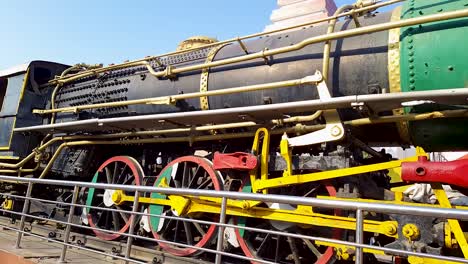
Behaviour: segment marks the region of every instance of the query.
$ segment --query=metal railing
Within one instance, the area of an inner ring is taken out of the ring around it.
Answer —
[[[244,260],[259,263],[275,263],[270,261],[259,259],[223,251],[224,235],[224,228],[240,229],[256,232],[305,240],[332,243],[355,248],[355,263],[363,263],[363,249],[378,250],[390,255],[403,256],[411,256],[464,263],[468,263],[467,259],[408,251],[364,244],[364,220],[366,212],[371,212],[387,214],[410,215],[448,219],[455,219],[468,221],[468,210],[464,210],[423,206],[416,206],[324,199],[282,195],[245,193],[235,192],[187,189],[165,188],[146,186],[108,184],[29,178],[23,178],[7,176],[0,176],[0,181],[22,183],[28,184],[25,196],[7,193],[0,193],[4,197],[24,200],[23,212],[16,212],[0,208],[0,212],[21,216],[20,224],[17,228],[1,224],[0,227],[17,232],[16,247],[20,248],[23,235],[40,238],[63,246],[59,262],[65,262],[68,247],[78,248],[98,254],[134,263],[146,263],[131,255],[134,239],[159,243],[161,242],[178,247],[191,248],[215,255],[215,263],[221,263],[223,257]],[[329,238],[290,233],[282,231],[243,226],[227,223],[226,209],[229,200],[245,200],[284,204],[310,206],[316,208],[341,209],[355,212],[356,220],[356,227],[355,242],[345,241]],[[199,247],[186,244],[143,236],[135,233],[135,222],[138,217],[129,217],[130,227],[126,233],[73,223],[72,219],[75,214],[76,208],[103,210],[125,213],[135,216],[156,217],[166,219],[172,219],[201,224],[216,225],[218,229],[216,249]],[[218,222],[163,215],[156,215],[138,210],[139,199],[134,199],[132,211],[99,207],[77,203],[80,188],[89,188],[135,192],[135,198],[145,193],[159,193],[167,195],[178,195],[194,197],[212,197],[221,198],[220,215]],[[99,231],[127,237],[124,254],[119,254],[104,252],[83,246],[79,243],[70,243],[70,235],[72,227]],[[71,202],[66,202],[36,198],[32,196],[34,184],[42,184],[73,188]],[[39,216],[28,213],[31,200],[58,205],[69,208],[68,221],[62,221]],[[25,229],[26,218],[59,224],[65,227],[63,241],[33,233],[32,230]]]

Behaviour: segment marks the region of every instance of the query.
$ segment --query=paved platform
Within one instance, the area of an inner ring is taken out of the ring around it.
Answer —
[[[8,230],[0,230],[0,264],[31,264],[36,263],[47,264],[58,263],[62,248],[60,244],[45,241],[36,237],[26,236],[23,237],[20,250],[14,247],[17,235],[15,232]],[[71,248],[67,249],[66,263],[85,264],[124,263],[122,260],[118,260],[81,249]]]

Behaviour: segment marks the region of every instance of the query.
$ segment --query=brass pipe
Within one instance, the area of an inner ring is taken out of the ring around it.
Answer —
[[[34,109],[32,113],[39,114],[54,114],[60,112],[78,112],[87,109],[93,109],[109,107],[143,104],[174,104],[176,101],[194,98],[223,95],[236,93],[249,92],[261,90],[265,90],[291,87],[301,85],[318,83],[317,82],[321,80],[314,79],[314,76],[310,76],[299,79],[269,83],[229,88],[217,90],[213,90],[204,92],[199,92],[166,96],[148,98],[114,102],[94,104],[60,108],[54,109],[55,108],[40,110],[42,109]]]
[[[210,125],[201,126],[190,128],[180,128],[163,130],[149,131],[126,132],[120,133],[92,136],[87,136],[83,135],[79,136],[65,136],[53,138],[39,147],[38,146],[38,151],[42,151],[51,145],[59,141],[66,141],[84,139],[105,139],[138,136],[150,136],[198,131],[207,131],[223,129],[241,128],[244,127],[259,126],[260,124],[251,121],[246,122],[242,122],[226,124]],[[314,120],[320,116],[323,111],[317,111],[313,114],[308,116],[297,116],[283,119],[271,120],[271,124],[276,125],[280,125],[284,123],[299,122],[309,122]],[[0,163],[0,168],[9,168],[14,170],[0,170],[0,173],[11,173],[16,172],[30,160],[36,156],[36,152],[33,152],[16,164],[6,163]],[[26,172],[33,172],[31,171],[22,170]]]
[[[51,96],[51,109],[55,109],[55,101],[57,92],[59,91],[63,84],[59,83],[58,83],[54,89]],[[70,72],[78,69],[82,67],[79,65],[75,65],[71,67],[66,69],[62,72],[60,77],[64,77],[65,76]],[[55,122],[56,115],[54,114],[52,114],[50,122],[50,124],[54,124]],[[46,137],[47,139],[47,136]]]
[[[328,80],[329,70],[330,57],[331,49],[331,40],[329,40],[325,42],[323,54],[323,61],[322,74],[325,81]],[[335,11],[334,16],[336,16],[344,12],[345,10],[350,9],[354,12],[355,5],[344,5],[339,8]],[[334,32],[337,20],[338,19],[333,19],[329,21],[329,25],[328,25],[326,34],[328,35]],[[358,23],[355,17],[357,13],[353,13],[353,18],[355,18],[356,26],[357,28]]]
[[[10,173],[8,174],[18,173],[18,177],[20,177],[20,174],[23,173],[32,173],[36,171],[40,168],[40,163],[38,162],[35,167],[30,169],[26,169],[20,168],[16,170],[12,169],[13,170],[0,169],[0,173]]]
[[[44,178],[50,169],[62,150],[66,147],[78,146],[87,145],[112,145],[143,144],[166,143],[187,142],[191,143],[195,142],[231,139],[239,138],[252,137],[255,135],[255,131],[251,132],[246,132],[231,134],[206,135],[198,136],[175,137],[169,138],[155,138],[141,139],[119,140],[114,141],[92,140],[85,140],[70,142],[64,142],[59,146],[54,154],[51,158],[39,177],[40,179]],[[295,127],[285,128],[271,131],[272,134],[299,133],[307,131],[307,126],[293,126]]]
[[[94,69],[65,78],[60,78],[49,81],[48,85],[54,85],[59,83],[63,84],[75,80],[104,72],[133,66],[146,66],[150,72],[153,68],[149,66],[148,60],[156,60],[163,57],[180,54],[215,46],[232,43],[240,40],[244,40],[285,31],[312,25],[351,15],[354,13],[352,12],[346,12],[336,16],[326,17],[328,18],[319,19],[309,22],[285,28],[252,34],[246,36],[234,38],[219,42],[217,42],[196,47],[181,51],[175,51],[156,56],[152,56],[133,61],[101,68],[102,69]],[[407,1],[405,0],[392,0],[356,9],[355,12],[364,12],[400,2]]]
[[[402,122],[415,121],[420,121],[430,119],[448,118],[461,117],[468,117],[468,110],[464,109],[456,110],[436,111],[427,113],[419,114],[411,114],[399,115],[385,116],[373,118],[364,118],[346,121],[343,123],[347,125],[357,126],[373,124],[390,123]]]
[[[255,131],[251,132],[247,132],[231,134],[206,135],[198,136],[163,138],[136,139],[117,141],[100,141],[86,140],[71,142],[63,142],[56,151],[39,178],[44,178],[52,166],[53,163],[60,153],[65,147],[85,145],[111,145],[134,144],[174,143],[179,142],[187,142],[191,143],[199,141],[207,141],[231,139],[239,138],[252,137],[257,133]],[[375,118],[366,118],[344,122],[344,124],[357,126],[370,124],[394,122],[411,121],[450,117],[468,116],[468,110],[447,110],[449,111],[444,111],[421,114],[412,114],[401,116],[387,116]],[[303,133],[312,132],[324,128],[326,125],[317,125],[307,126],[298,124],[293,127],[279,129],[271,131],[271,134],[298,133]]]
[[[0,163],[0,168],[7,168],[14,169],[18,169],[22,167],[29,161],[36,156],[36,152],[34,151],[31,153],[22,160],[15,164],[9,163]],[[57,138],[53,138],[44,144],[42,145],[37,148],[37,151],[41,151],[45,149],[49,146],[56,142],[64,140],[63,139],[63,137],[55,137]]]
[[[166,138],[134,139],[128,140],[106,141],[97,141],[97,139],[108,139],[125,137],[130,136],[148,136],[161,134],[187,132],[194,131],[191,128],[177,129],[157,131],[145,131],[129,132],[95,136],[70,136],[55,138],[45,144],[47,146],[60,140],[64,141],[75,140],[82,140],[73,142],[64,142],[59,146],[42,173],[40,177],[44,177],[64,147],[82,145],[106,145],[129,144],[163,143],[187,142],[192,143],[196,141],[204,141],[252,137],[256,132],[247,132],[232,134],[226,134],[178,137]],[[455,110],[439,111],[421,114],[410,114],[395,116],[386,116],[371,118],[363,118],[342,122],[346,125],[358,126],[374,124],[414,121],[442,118],[464,117],[468,117],[468,110],[463,109],[461,110]],[[326,125],[308,125],[296,124],[294,127],[272,130],[272,134],[295,133],[307,133],[323,129]],[[238,123],[219,125],[203,126],[198,131],[209,130],[213,128],[218,128],[222,126],[231,128],[256,125],[260,125],[253,122],[243,122]],[[316,112],[314,115],[301,117],[293,117],[289,119],[283,119],[287,122],[289,121],[294,122],[300,120],[308,121],[319,116]]]
[[[58,147],[49,161],[44,169],[41,173],[39,177],[40,179],[45,177],[45,176],[48,172],[52,166],[54,162],[58,157],[63,149],[67,146],[68,146],[69,143],[65,142]]]
[[[196,71],[205,68],[211,68],[224,65],[237,63],[250,60],[259,59],[284,53],[299,50],[309,45],[331,40],[333,40],[377,32],[401,27],[405,27],[422,24],[464,17],[468,16],[468,9],[461,10],[458,10],[412,18],[363,27],[318,36],[312,37],[290,46],[268,50],[263,50],[259,52],[232,58],[214,61],[212,62],[196,65],[187,66],[179,68],[175,68],[171,70],[171,74],[175,74],[192,71]],[[149,71],[156,77],[164,77],[168,73],[165,71],[155,72],[153,69]]]

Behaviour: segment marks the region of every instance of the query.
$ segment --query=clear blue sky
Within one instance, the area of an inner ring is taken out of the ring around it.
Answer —
[[[0,70],[35,59],[50,60],[70,64],[82,62],[93,63],[118,63],[128,59],[135,59],[148,55],[154,55],[174,50],[181,40],[194,35],[203,35],[215,37],[220,40],[261,31],[268,24],[271,11],[276,8],[276,0],[203,0],[199,1],[189,0],[142,0],[138,1],[108,0],[79,0],[74,1],[56,0],[5,1],[1,7],[0,24]],[[336,0],[337,7],[355,0]]]

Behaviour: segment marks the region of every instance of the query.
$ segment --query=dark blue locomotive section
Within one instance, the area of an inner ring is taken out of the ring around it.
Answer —
[[[48,81],[70,66],[56,63],[41,61],[34,61],[23,65],[0,72],[0,157],[7,159],[18,159],[30,154],[32,150],[40,143],[42,136],[27,134],[29,133],[13,133],[14,128],[31,126],[43,124],[44,120],[41,116],[32,113],[32,109],[47,107],[50,102],[50,88],[43,88]]]

